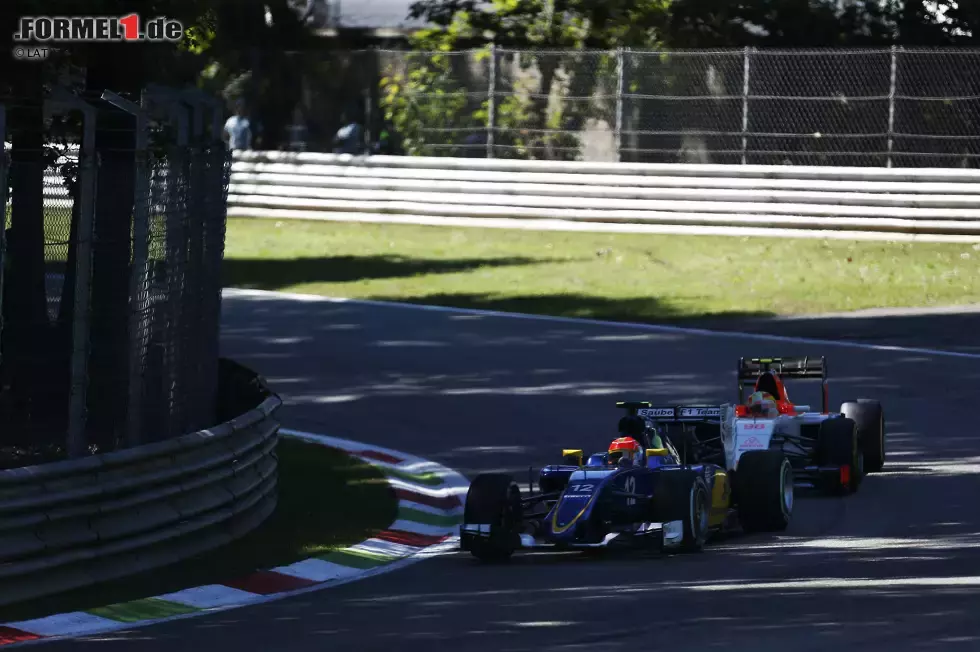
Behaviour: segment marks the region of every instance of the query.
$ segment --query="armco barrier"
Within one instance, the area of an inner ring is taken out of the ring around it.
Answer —
[[[277,495],[277,460],[275,454],[279,425],[273,417],[281,402],[255,374],[229,361],[222,361],[223,398],[219,398],[219,413],[236,407],[226,397],[245,397],[252,408],[216,427],[162,442],[83,459],[0,471],[0,605],[6,605],[153,569],[228,543],[257,527],[275,508]]]
[[[377,156],[359,157],[331,154],[253,151],[236,153],[228,199],[228,215],[358,221],[452,222],[490,218],[702,227],[727,227],[980,236],[980,169],[911,169],[663,164],[632,164]]]

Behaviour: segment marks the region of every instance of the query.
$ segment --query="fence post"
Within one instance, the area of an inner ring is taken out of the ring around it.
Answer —
[[[198,88],[190,87],[182,93],[188,103],[196,104],[195,115],[203,117],[203,111],[210,107],[212,122],[210,141],[204,129],[195,127],[195,137],[197,144],[192,194],[195,199],[195,213],[192,217],[191,235],[197,255],[194,260],[198,274],[195,302],[198,315],[195,324],[199,330],[195,343],[199,352],[197,363],[199,370],[195,400],[198,427],[204,428],[213,425],[215,399],[217,391],[217,363],[221,307],[220,267],[214,267],[217,248],[210,246],[219,240],[223,248],[226,198],[223,193],[217,196],[208,193],[224,190],[224,158],[226,150],[222,140],[221,127],[224,109],[221,101]],[[213,167],[216,154],[221,154],[222,165]],[[369,111],[373,111],[371,93],[366,93]],[[219,184],[212,186],[213,180],[220,180]]]
[[[127,405],[127,424],[126,447],[134,447],[143,443],[142,404],[144,365],[148,335],[146,331],[148,322],[149,290],[148,252],[149,240],[149,166],[148,155],[149,123],[147,114],[141,106],[129,101],[110,91],[105,91],[100,98],[121,110],[134,116],[136,121],[135,144],[135,172],[133,218],[133,258],[130,280],[130,341],[129,364],[129,393]]]
[[[188,373],[185,377],[187,393],[192,397],[189,429],[195,430],[212,426],[204,398],[212,396],[208,361],[211,343],[210,338],[204,337],[204,328],[206,308],[205,302],[210,299],[209,293],[205,292],[206,276],[204,243],[206,212],[206,199],[205,195],[206,177],[205,160],[207,149],[205,143],[204,112],[208,106],[214,108],[217,101],[195,88],[182,91],[181,96],[193,111],[192,132],[194,145],[187,150],[190,155],[187,183],[188,213],[188,284],[193,285],[193,289],[186,289],[185,304],[188,323],[199,331],[192,339],[192,355],[187,357]]]
[[[750,73],[751,69],[750,61],[752,48],[749,45],[744,48],[743,63],[743,79],[742,126],[741,161],[742,165],[747,165],[748,132],[749,124]]]
[[[616,50],[617,72],[617,88],[615,122],[615,136],[616,144],[615,153],[617,162],[622,162],[622,140],[625,88],[625,65],[624,48],[621,47]]]
[[[69,458],[79,458],[85,455],[88,449],[86,437],[89,334],[92,246],[98,162],[96,158],[95,137],[97,109],[63,88],[55,87],[52,91],[52,99],[45,101],[45,110],[63,112],[78,111],[83,114],[83,136],[79,154],[80,208],[77,235],[70,377],[69,420],[66,446]]]
[[[490,44],[490,59],[488,89],[488,107],[487,130],[487,158],[494,158],[494,150],[496,115],[496,88],[497,66],[497,53],[495,44]]]
[[[892,157],[894,144],[894,131],[896,108],[897,74],[898,52],[898,46],[894,45],[891,48],[891,58],[889,100],[887,152],[887,161],[886,166],[891,169],[893,165]]]
[[[4,211],[4,219],[0,227],[0,306],[2,306],[6,264],[6,220],[8,197],[8,178],[9,162],[6,150],[6,108],[4,104],[0,104],[0,204]],[[2,310],[0,310],[0,341],[2,341],[3,321]],[[2,355],[0,355],[0,362],[2,362]]]

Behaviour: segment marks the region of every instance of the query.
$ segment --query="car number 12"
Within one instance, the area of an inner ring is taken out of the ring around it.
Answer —
[[[631,494],[635,493],[636,487],[636,480],[635,476],[628,476],[625,481],[625,492]],[[627,506],[632,506],[636,504],[636,499],[632,497],[627,497],[626,502]]]
[[[584,484],[579,484],[569,485],[569,493],[576,494],[583,493],[587,494],[591,494],[593,490],[595,485],[590,483],[586,483]]]

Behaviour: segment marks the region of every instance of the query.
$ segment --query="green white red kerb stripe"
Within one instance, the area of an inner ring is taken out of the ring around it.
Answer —
[[[24,645],[56,637],[76,637],[134,628],[277,599],[295,594],[313,591],[389,571],[439,553],[454,549],[468,483],[460,474],[438,464],[400,452],[333,437],[282,429],[279,434],[339,449],[362,459],[383,470],[398,499],[398,514],[395,522],[376,536],[345,549],[280,567],[258,571],[234,581],[190,588],[176,592],[87,610],[54,615],[38,619],[0,624],[0,646]]]

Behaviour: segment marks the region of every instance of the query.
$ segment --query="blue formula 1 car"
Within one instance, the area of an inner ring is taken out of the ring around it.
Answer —
[[[620,421],[620,435],[605,453],[592,454],[584,464],[582,450],[564,449],[562,464],[545,466],[539,473],[538,489],[523,493],[511,474],[487,472],[474,478],[468,491],[460,534],[460,548],[485,561],[508,559],[516,550],[621,548],[648,549],[664,552],[694,552],[702,550],[707,540],[715,534],[736,530],[756,532],[785,530],[791,519],[793,504],[793,473],[789,460],[779,450],[760,450],[743,453],[736,478],[722,467],[711,463],[686,464],[673,443],[648,422],[635,416],[637,404],[619,403],[631,413]]]

